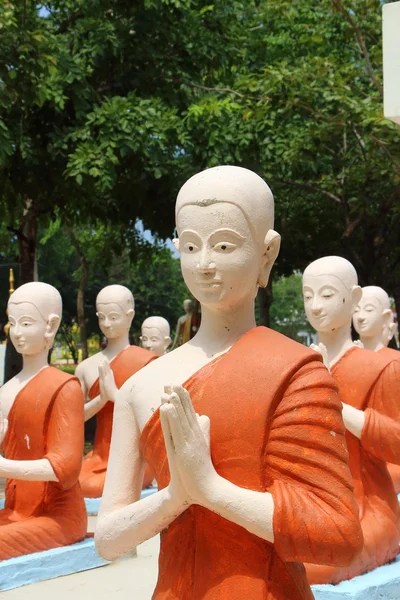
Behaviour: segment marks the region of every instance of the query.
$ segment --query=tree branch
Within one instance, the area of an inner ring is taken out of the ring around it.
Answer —
[[[364,37],[362,31],[353,18],[350,12],[342,5],[341,0],[332,0],[334,6],[343,14],[345,18],[352,28],[356,36],[357,42],[360,49],[361,53],[364,58],[365,63],[367,71],[372,81],[379,93],[382,99],[383,97],[383,88],[382,86],[376,77]]]
[[[296,187],[307,190],[314,193],[318,193],[323,195],[329,198],[339,204],[343,206],[343,200],[341,197],[331,193],[317,186],[309,184],[298,182],[280,180],[279,183],[287,186]]]

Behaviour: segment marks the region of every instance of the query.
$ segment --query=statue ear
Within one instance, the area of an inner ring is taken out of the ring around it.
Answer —
[[[135,313],[134,309],[130,309],[126,312],[126,316],[131,317],[132,321],[135,315]]]
[[[392,320],[393,315],[392,311],[389,309],[385,309],[382,314],[383,318],[385,323],[390,323],[391,318]]]
[[[398,326],[397,323],[394,322],[390,324],[388,328],[389,334],[388,339],[389,337],[389,341],[392,339],[396,332]]]
[[[180,252],[180,247],[179,240],[178,238],[174,238],[172,241],[173,244],[175,248],[178,253]]]
[[[260,287],[265,287],[267,286],[272,267],[279,253],[281,240],[281,236],[277,232],[273,230],[269,230],[265,238],[263,246],[263,252],[260,273],[259,272],[258,282],[257,282]]]
[[[46,348],[50,349],[52,347],[54,340],[56,334],[61,320],[60,316],[54,314],[50,314],[48,318],[47,323],[46,330],[44,335],[46,344]]]
[[[358,305],[361,299],[362,295],[362,289],[361,287],[357,285],[358,286],[353,286],[351,293],[352,302],[353,310],[353,312]]]
[[[165,344],[165,348],[167,349],[171,343],[172,340],[171,339],[169,336],[165,336],[164,338]]]

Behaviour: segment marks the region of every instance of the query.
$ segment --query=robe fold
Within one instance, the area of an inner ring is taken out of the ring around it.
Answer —
[[[5,508],[0,511],[0,560],[50,549],[75,543],[84,539],[87,528],[87,516],[83,497],[78,481],[82,458],[84,435],[84,401],[81,387],[77,379],[53,367],[49,367],[39,372],[17,395],[8,416],[9,426],[3,445],[5,457],[14,461],[48,459],[59,482],[29,481],[6,479]]]
[[[209,416],[211,423],[211,457],[216,470],[220,475],[238,486],[260,492],[271,492],[274,502],[274,545],[237,525],[198,505],[192,505],[161,534],[158,581],[153,600],[311,600],[313,596],[306,577],[303,561],[323,561],[330,565],[347,565],[362,548],[362,538],[347,459],[344,425],[341,416],[341,405],[335,384],[318,355],[305,347],[269,329],[258,327],[247,333],[225,355],[214,360],[191,377],[186,384],[196,411]],[[168,486],[169,470],[158,409],[146,424],[140,439],[140,446],[145,460],[155,472],[159,488]]]
[[[400,494],[400,465],[398,464],[388,463],[388,469],[390,474],[397,494]],[[378,351],[378,354],[388,359],[389,361],[394,360],[400,360],[400,351],[396,350],[392,348],[384,347]]]
[[[92,498],[102,497],[110,449],[114,406],[113,402],[109,401],[96,415],[97,421],[93,450],[84,457],[79,480],[85,497]],[[130,346],[121,352],[109,363],[114,375],[116,385],[118,389],[134,374],[158,356],[137,346]],[[91,401],[100,394],[99,378],[97,379],[89,391],[88,397]],[[153,479],[153,474],[147,468],[144,477],[143,487],[148,487]]]
[[[333,367],[331,371],[337,383],[341,401],[365,412],[365,421],[360,440],[347,431],[346,436],[349,453],[349,463],[354,485],[364,539],[363,552],[349,566],[342,568],[330,568],[325,566],[307,565],[307,572],[310,583],[334,583],[360,575],[394,559],[399,551],[400,533],[398,527],[398,502],[394,487],[386,465],[387,461],[400,461],[400,430],[399,423],[400,409],[399,396],[400,364],[397,360],[390,362],[371,351],[354,347],[345,353]]]

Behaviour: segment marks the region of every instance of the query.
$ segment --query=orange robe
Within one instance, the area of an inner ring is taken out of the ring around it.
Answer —
[[[83,497],[78,481],[82,458],[84,435],[84,401],[82,391],[78,380],[53,367],[48,367],[40,372],[18,393],[8,416],[9,426],[3,445],[6,458],[12,460],[36,460],[45,458],[50,462],[59,482],[29,481],[8,479],[6,483],[5,508],[0,511],[0,560],[72,544],[85,538],[87,527],[87,516]]]
[[[355,489],[355,496],[359,506],[360,519],[364,538],[364,547],[361,555],[346,568],[330,568],[323,566],[307,565],[307,572],[310,583],[335,583],[367,572],[394,559],[399,550],[400,534],[397,526],[398,520],[398,500],[386,465],[386,461],[400,463],[400,425],[399,421],[400,409],[399,397],[400,363],[396,361],[388,361],[372,351],[353,347],[344,354],[332,368],[332,373],[338,385],[340,398],[345,403],[365,411],[365,421],[360,440],[347,431],[346,436],[349,453],[349,463]]]
[[[86,455],[83,461],[79,480],[85,497],[92,498],[102,497],[110,449],[114,404],[110,400],[97,414],[97,423],[93,451]],[[134,374],[158,356],[144,349],[133,345],[120,352],[110,363],[115,378],[115,382],[118,389]],[[99,379],[97,379],[92,386],[88,395],[91,400],[100,394]],[[147,468],[144,479],[143,487],[148,487],[153,479],[153,475]]]
[[[362,538],[347,460],[344,425],[341,416],[341,406],[334,381],[315,353],[278,333],[259,326],[247,333],[228,352],[193,375],[185,385],[190,393],[196,412],[210,416],[211,423],[211,453],[213,464],[220,475],[240,487],[272,494],[275,508],[273,522],[275,540],[273,544],[258,537],[239,526],[198,505],[193,505],[177,518],[161,535],[158,582],[153,596],[155,600],[309,600],[313,597],[302,561],[321,561],[333,565],[347,565],[362,548]],[[154,471],[160,489],[168,485],[169,471],[158,409],[145,426],[140,441],[142,455]]]
[[[388,463],[388,469],[390,474],[397,494],[400,494],[400,465],[395,464],[391,463]],[[388,359],[388,361],[394,360],[400,360],[400,351],[390,348],[384,347],[378,351],[378,354]],[[399,386],[400,388],[400,381]],[[400,396],[399,401],[400,403]]]

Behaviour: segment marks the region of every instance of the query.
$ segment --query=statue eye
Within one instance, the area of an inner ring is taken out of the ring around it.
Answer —
[[[216,251],[225,252],[230,252],[236,249],[236,245],[232,243],[228,242],[220,242],[215,245],[214,248]]]
[[[184,245],[184,249],[189,252],[192,253],[196,252],[198,250],[198,246],[195,244],[191,242],[189,242]]]

